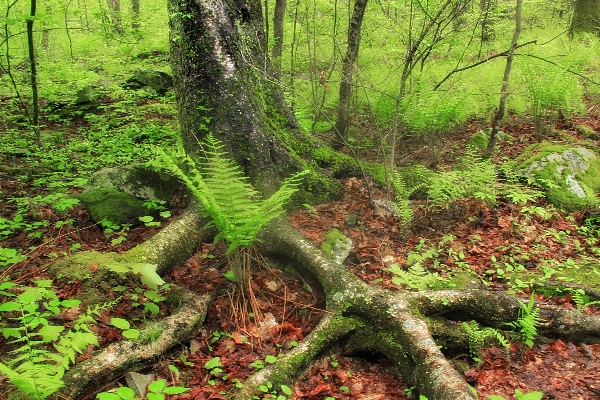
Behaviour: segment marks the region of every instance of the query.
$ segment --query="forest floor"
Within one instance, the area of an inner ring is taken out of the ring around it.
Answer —
[[[425,264],[429,271],[443,277],[452,275],[467,265],[493,291],[515,290],[504,275],[498,273],[498,262],[518,259],[530,272],[544,275],[543,260],[556,260],[560,263],[578,262],[583,256],[598,260],[597,243],[578,229],[588,215],[584,213],[569,215],[540,203],[550,214],[546,217],[522,211],[524,207],[499,200],[496,207],[488,207],[480,200],[466,199],[448,207],[434,210],[424,202],[414,202],[415,216],[413,229],[408,237],[403,237],[394,218],[370,207],[365,180],[357,178],[342,179],[345,190],[342,198],[336,201],[290,212],[288,216],[294,226],[319,247],[329,229],[336,228],[355,244],[345,266],[364,281],[392,290],[406,290],[392,282],[393,275],[386,269],[394,263],[404,267],[410,254],[427,249],[431,250]],[[189,392],[170,399],[224,399],[223,393],[281,353],[293,347],[308,334],[325,311],[318,308],[313,297],[296,277],[263,264],[252,273],[252,286],[261,315],[248,316],[244,325],[235,314],[233,284],[222,275],[226,270],[222,245],[202,244],[195,255],[170,272],[166,280],[202,293],[215,290],[217,295],[208,312],[206,320],[194,338],[138,373],[157,373],[169,382],[190,388]],[[447,354],[482,398],[492,394],[513,398],[514,390],[543,392],[545,399],[575,399],[590,400],[600,398],[600,344],[583,345],[548,339],[528,348],[519,342],[512,343],[508,351],[498,346],[483,349],[475,363],[472,354]],[[160,228],[137,227],[128,230],[125,241],[118,244],[90,220],[84,207],[78,203],[60,213],[40,202],[26,214],[26,220],[47,222],[36,227],[37,236],[29,235],[30,231],[18,230],[0,242],[0,247],[24,249],[28,260],[0,268],[0,281],[9,274],[14,282],[26,284],[35,279],[49,279],[44,266],[61,256],[84,250],[124,252],[156,233]],[[411,391],[397,375],[388,360],[376,354],[339,354],[333,351],[321,360],[292,389],[292,399],[350,399],[375,400],[411,398]],[[121,330],[109,324],[112,316],[132,321],[145,319],[140,307],[136,307],[132,287],[106,294],[106,300],[122,299],[115,307],[102,313],[93,329],[99,335],[101,347],[122,338]],[[12,174],[0,173],[1,201],[0,217],[13,219],[19,206],[12,198],[31,198],[48,192]],[[516,157],[524,147],[534,142],[532,124],[510,118],[503,130],[513,137],[512,144],[501,143],[495,159]],[[449,168],[464,151],[468,137],[485,126],[475,121],[446,135],[440,168]],[[403,147],[404,163],[422,162],[427,156],[420,141],[407,141]],[[568,309],[576,308],[571,293],[553,297],[535,293],[536,304],[549,303]],[[55,282],[53,288],[62,300],[78,294],[78,283]],[[186,199],[178,194],[169,205],[174,218],[186,207]],[[3,155],[1,163],[11,167],[29,161],[24,157]],[[204,364],[215,357],[220,357],[222,373],[211,374]],[[600,120],[593,116],[578,121],[600,133]],[[386,199],[386,191],[375,186],[371,188],[373,198]],[[345,216],[354,213],[359,223],[352,228],[345,225]],[[0,336],[0,355],[12,347]],[[530,289],[524,287],[516,293],[525,300],[529,299]],[[598,307],[593,305],[581,310],[586,313],[599,313]],[[64,315],[63,324],[72,324],[73,316]],[[0,399],[9,388],[0,382]],[[91,357],[91,349],[77,360]],[[579,133],[570,128],[569,134],[580,138]],[[75,197],[80,189],[72,188],[70,194]],[[169,365],[177,367],[179,373],[175,375]],[[124,379],[118,379],[112,384],[125,384]],[[95,398],[95,393],[87,393],[86,399]],[[70,224],[55,224],[68,219]],[[161,304],[161,313],[169,311]]]

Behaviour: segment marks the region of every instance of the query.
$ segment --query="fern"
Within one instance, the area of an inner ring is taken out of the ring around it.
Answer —
[[[12,358],[4,363],[0,363],[0,374],[7,376],[10,382],[30,398],[45,399],[63,386],[62,378],[64,373],[75,360],[75,352],[80,354],[90,345],[98,345],[97,337],[87,325],[94,322],[93,314],[99,315],[98,309],[110,307],[110,303],[97,307],[93,310],[89,309],[87,313],[79,317],[73,329],[66,331],[63,326],[49,325],[48,317],[61,313],[61,307],[74,307],[80,304],[80,300],[59,300],[56,294],[49,287],[51,280],[34,281],[36,287],[22,287],[10,282],[0,283],[0,293],[12,299],[0,305],[0,320],[3,312],[8,319],[19,323],[16,327],[4,327],[0,330],[6,339],[13,339],[8,342],[19,346],[11,351]],[[57,352],[46,350],[49,343],[53,344]],[[18,295],[12,293],[22,291]]]
[[[198,164],[186,154],[180,143],[175,154],[169,154],[156,147],[157,159],[152,165],[165,167],[181,180],[201,204],[202,208],[211,219],[209,225],[217,228],[218,234],[215,240],[224,240],[227,245],[227,254],[231,253],[234,249],[242,247],[251,247],[256,240],[257,234],[264,225],[284,212],[283,206],[296,191],[302,176],[310,171],[302,171],[285,180],[279,190],[266,200],[259,200],[258,192],[247,182],[248,179],[234,162],[224,156],[228,153],[222,151],[224,145],[209,134],[202,145],[203,154]]]
[[[530,348],[533,348],[534,340],[538,336],[537,327],[543,321],[540,317],[540,309],[534,306],[535,299],[534,296],[534,292],[532,292],[529,302],[526,304],[519,300],[521,306],[519,310],[518,320],[507,324],[520,330],[522,342]]]
[[[487,327],[482,329],[476,321],[472,321],[468,322],[463,322],[462,326],[468,334],[468,339],[470,352],[473,359],[478,359],[478,351],[484,346],[487,339],[492,339],[505,348],[508,349],[509,343],[501,332],[491,327]]]
[[[585,293],[584,289],[575,289],[571,291],[572,296],[572,300],[576,306],[576,310],[581,313],[587,307],[593,305],[600,305],[600,301],[596,300],[597,301],[590,301],[590,298]]]
[[[396,208],[399,218],[399,228],[402,235],[406,235],[410,232],[414,215],[414,211],[410,206],[410,201],[409,199],[413,193],[424,188],[426,184],[422,183],[415,185],[409,189],[402,176],[398,171],[392,171],[391,181],[396,192]],[[416,165],[416,172],[419,177],[424,177],[426,173],[422,170],[426,170],[424,166]]]
[[[393,274],[392,282],[397,285],[404,286],[408,289],[416,289],[419,291],[423,291],[435,285],[442,283],[446,283],[447,279],[441,277],[436,273],[432,273],[422,267],[420,263],[417,263],[409,267],[408,270],[403,270],[399,265],[394,263],[385,269]]]

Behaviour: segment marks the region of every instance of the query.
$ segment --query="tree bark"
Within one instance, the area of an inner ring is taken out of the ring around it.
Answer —
[[[136,30],[140,28],[139,18],[140,16],[140,0],[131,0],[132,14],[132,20],[131,25],[132,29]]]
[[[493,126],[485,153],[486,157],[490,157],[493,153],[497,140],[497,136],[499,129],[499,124],[504,116],[506,102],[508,95],[508,87],[513,59],[515,51],[518,45],[518,40],[520,35],[521,29],[522,0],[517,0],[515,14],[515,28],[510,48],[507,57],[503,79],[499,107],[493,118]]]
[[[356,162],[327,150],[323,144],[299,129],[293,114],[285,104],[281,89],[273,78],[271,66],[267,59],[267,74],[263,67],[267,50],[260,1],[254,0],[231,6],[224,0],[202,0],[191,2],[183,0],[170,0],[169,7],[171,34],[171,54],[175,91],[177,97],[182,139],[187,152],[193,154],[197,152],[199,143],[209,131],[227,144],[229,153],[255,185],[258,190],[266,195],[274,192],[284,178],[295,172],[309,168],[316,171],[306,181],[296,201],[308,202],[321,201],[339,195],[341,188],[339,182],[320,173],[316,164],[325,167],[336,164],[335,174],[357,173]]]
[[[600,0],[574,0],[574,12],[570,29],[571,33],[583,32],[590,33],[597,35],[600,35]]]
[[[124,30],[122,25],[121,16],[121,9],[120,0],[107,0],[107,4],[110,11],[110,16],[114,32],[119,35],[124,35]]]
[[[272,49],[272,58],[274,65],[274,73],[276,78],[280,79],[282,63],[281,64],[281,59],[283,52],[284,19],[287,0],[276,0],[273,21],[273,36],[275,42]]]
[[[333,148],[340,149],[347,141],[347,132],[349,123],[350,109],[350,104],[352,96],[352,77],[358,57],[361,37],[361,30],[364,14],[368,0],[356,0],[354,6],[353,14],[348,27],[348,40],[346,53],[342,63],[342,73],[339,94],[339,99],[337,117],[335,128],[336,137],[333,144]]]
[[[33,32],[33,28],[36,12],[37,0],[31,0],[30,5],[30,18],[28,18],[26,24],[28,50],[30,71],[31,73],[30,80],[32,92],[32,128],[36,135],[36,142],[40,148],[43,146],[39,124],[38,86],[37,85],[37,71],[35,53]]]

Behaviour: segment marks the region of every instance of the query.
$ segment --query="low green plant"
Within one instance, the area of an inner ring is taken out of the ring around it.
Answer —
[[[80,300],[60,300],[51,288],[52,280],[36,280],[31,287],[21,286],[11,282],[3,282],[0,286],[0,294],[11,299],[0,305],[0,313],[1,331],[5,339],[12,339],[8,342],[18,347],[11,351],[12,358],[0,364],[0,373],[7,376],[10,383],[16,386],[20,391],[34,399],[45,399],[63,386],[62,378],[65,372],[75,360],[76,354],[82,354],[89,345],[98,345],[97,337],[90,328],[90,324],[95,323],[94,315],[100,316],[99,310],[110,308],[113,303],[108,303],[87,309],[75,322],[73,328],[68,330],[63,326],[50,325],[49,317],[60,314],[65,308],[78,307]],[[47,349],[48,344],[53,345],[55,352]]]
[[[399,265],[394,263],[385,269],[393,274],[392,281],[394,284],[403,286],[409,289],[415,289],[419,291],[423,291],[435,285],[447,282],[447,279],[441,277],[436,273],[432,273],[428,271],[420,265],[414,265],[409,267],[408,270],[403,270]]]
[[[414,211],[410,205],[410,198],[412,194],[426,187],[424,181],[409,188],[401,174],[397,171],[393,171],[391,175],[390,179],[396,193],[395,204],[399,219],[399,225],[400,233],[405,236],[409,234],[411,229],[414,215]],[[425,166],[417,165],[414,169],[414,173],[419,176],[422,180],[426,180]]]
[[[165,400],[165,395],[172,395],[184,393],[190,389],[179,386],[169,386],[164,379],[158,379],[147,386],[148,392],[145,397],[149,400]],[[97,394],[95,398],[102,400],[136,400],[137,398],[135,392],[128,387],[120,387],[115,393],[103,392]]]
[[[515,389],[515,396],[516,400],[541,400],[543,396],[543,392],[533,391],[535,392],[524,393],[519,390],[520,389]],[[489,400],[507,400],[506,398],[501,396],[495,395],[489,395],[487,396]]]
[[[462,326],[468,334],[469,349],[472,357],[474,360],[479,361],[479,351],[484,346],[487,339],[492,339],[505,348],[508,349],[509,343],[501,332],[491,327],[481,328],[476,321],[471,321],[469,322],[463,322]]]
[[[577,312],[582,312],[587,307],[593,305],[600,305],[600,301],[596,300],[594,301],[590,301],[590,296],[586,295],[584,289],[572,289],[571,291],[573,304],[575,302]]]
[[[513,327],[520,330],[522,340],[524,344],[530,348],[532,348],[534,343],[533,341],[537,336],[537,327],[543,321],[540,317],[540,308],[534,307],[535,301],[535,293],[532,292],[528,303],[526,304],[519,299],[521,306],[518,313],[518,320],[507,324]]]
[[[156,167],[168,169],[184,183],[199,202],[203,210],[211,219],[210,225],[214,225],[218,231],[215,241],[223,240],[227,247],[226,256],[235,276],[237,283],[244,292],[249,285],[250,251],[261,228],[270,221],[284,212],[283,206],[296,191],[301,179],[308,171],[300,172],[285,180],[279,190],[268,199],[258,200],[258,193],[247,181],[240,168],[225,156],[224,145],[209,134],[201,145],[203,155],[199,156],[199,163],[186,154],[181,144],[178,145],[176,152],[168,154],[160,148],[155,148],[156,158],[150,164]]]
[[[27,259],[26,255],[22,255],[20,251],[12,248],[8,248],[0,247],[0,267],[11,265],[21,262]]]

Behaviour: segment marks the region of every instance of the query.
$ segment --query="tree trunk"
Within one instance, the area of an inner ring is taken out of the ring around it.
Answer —
[[[339,94],[339,99],[337,117],[335,128],[336,136],[333,147],[337,149],[342,148],[347,141],[347,133],[349,121],[350,109],[350,104],[352,96],[352,75],[355,68],[358,56],[361,37],[361,30],[364,14],[368,0],[356,0],[354,6],[353,14],[348,27],[348,38],[347,51],[342,63],[342,73]]]
[[[254,0],[233,7],[223,0],[203,0],[192,2],[181,0],[170,0],[169,7],[171,34],[171,54],[175,91],[177,96],[182,139],[188,154],[197,152],[199,143],[209,131],[226,144],[233,159],[241,166],[261,193],[270,194],[278,187],[282,179],[297,171],[308,169],[308,159],[316,160],[321,166],[336,165],[338,174],[356,172],[356,163],[324,149],[323,145],[299,129],[294,117],[284,102],[283,94],[271,75],[272,70],[267,58],[267,74],[262,70],[267,49],[260,1]],[[341,185],[334,179],[314,172],[308,179],[297,201],[325,200],[340,193]]]
[[[109,8],[110,12],[110,16],[114,32],[120,35],[124,35],[124,31],[121,20],[121,11],[120,0],[107,0],[107,4]]]
[[[281,59],[283,52],[284,19],[287,0],[276,0],[273,21],[273,35],[275,43],[274,43],[272,51],[272,60],[274,64],[274,72],[277,79],[280,79],[281,69]]]
[[[39,127],[39,111],[38,98],[37,75],[33,31],[33,26],[36,13],[37,0],[31,0],[30,7],[30,17],[26,23],[28,50],[31,76],[32,102],[32,128],[36,135],[36,142],[41,148],[43,144],[41,137],[41,133]]]
[[[520,35],[521,29],[522,0],[517,0],[515,15],[515,28],[510,48],[507,57],[502,86],[499,107],[493,118],[493,126],[485,153],[488,158],[493,154],[497,139],[497,134],[499,130],[499,124],[504,116],[505,110],[506,100],[508,96],[508,87],[513,59],[515,51],[518,45],[518,40]]]
[[[131,0],[132,14],[132,20],[131,25],[132,29],[136,30],[140,28],[139,20],[140,12],[140,0]]]
[[[571,33],[582,32],[591,33],[596,35],[600,35],[600,0],[574,0],[574,12],[570,29]]]

